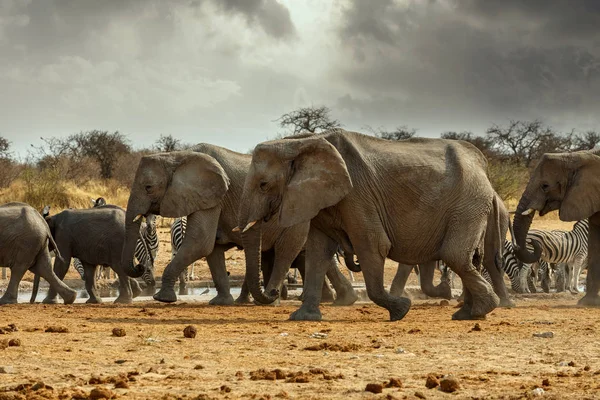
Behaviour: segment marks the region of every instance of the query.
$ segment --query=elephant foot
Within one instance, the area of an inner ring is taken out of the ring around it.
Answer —
[[[250,304],[251,304],[251,301],[249,295],[241,295],[235,300],[235,304],[239,305]]]
[[[301,307],[290,315],[289,320],[298,321],[321,321],[322,317],[321,313],[318,307],[308,307],[303,304]]]
[[[516,306],[516,303],[510,299],[508,298],[501,298],[500,300],[499,307],[506,308],[512,308]]]
[[[447,299],[447,300],[451,300],[452,298],[452,291],[449,283],[447,282],[442,282],[437,286],[435,287],[431,297]]]
[[[133,299],[131,297],[125,296],[120,296],[120,295],[115,299],[114,303],[117,304],[129,304],[133,303]]]
[[[579,306],[583,306],[600,307],[600,296],[596,295],[593,295],[588,293],[578,301],[577,305]]]
[[[261,303],[255,300],[252,302],[254,305],[261,306],[280,306],[281,302],[280,298],[277,298],[276,300],[270,303]]]
[[[63,293],[61,293],[61,297],[63,298],[64,304],[73,304],[77,296],[77,292],[75,290],[69,289],[71,290],[66,291]]]
[[[455,312],[452,316],[452,320],[485,320],[487,316],[483,315],[475,316],[472,313],[471,307],[464,304],[463,305],[457,312]]]
[[[334,306],[349,306],[353,304],[358,300],[358,296],[354,290],[352,289],[353,290],[349,290],[342,293],[337,297],[333,303]]]
[[[50,297],[52,298],[47,297],[41,302],[44,304],[57,304],[58,302],[57,298],[55,297]]]
[[[410,309],[411,305],[411,300],[407,298],[395,298],[392,304],[388,309],[390,316],[390,321],[398,321],[404,318]]]
[[[498,296],[494,292],[490,292],[490,293],[484,296],[474,296],[472,305],[470,305],[471,309],[470,311],[471,315],[471,319],[485,319],[485,316],[499,306],[500,300]]]
[[[161,287],[161,289],[152,297],[156,300],[162,302],[170,303],[178,301],[177,300],[177,296],[173,288],[169,288]]]
[[[2,296],[0,299],[0,305],[17,304],[17,298],[10,297],[6,296]]]
[[[228,293],[223,295],[219,294],[213,298],[209,301],[209,305],[222,305],[220,306],[227,305],[232,305],[234,304],[234,300],[232,295]]]
[[[90,296],[90,298],[85,302],[88,304],[99,304],[103,302],[101,298],[96,296]]]

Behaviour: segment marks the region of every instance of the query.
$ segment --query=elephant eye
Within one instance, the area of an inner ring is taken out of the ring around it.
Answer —
[[[268,188],[268,182],[263,182],[265,181],[261,182],[259,186],[262,191],[266,191]]]
[[[152,187],[151,185],[146,185],[145,188],[146,192],[149,193],[151,191]]]
[[[541,188],[544,192],[548,191],[550,187],[549,184],[545,183],[544,182],[541,186]]]

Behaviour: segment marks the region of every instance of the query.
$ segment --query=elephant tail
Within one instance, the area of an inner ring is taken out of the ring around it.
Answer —
[[[506,236],[506,232],[510,225],[510,218],[507,212],[498,196],[495,194],[492,203],[492,211],[488,216],[488,226],[485,232],[487,245],[486,246],[486,251],[493,251],[494,263],[498,271],[503,272],[503,257],[504,241]]]
[[[34,303],[36,298],[39,287],[40,279],[40,275],[36,273],[34,276],[34,279],[32,292],[30,300],[30,303]]]

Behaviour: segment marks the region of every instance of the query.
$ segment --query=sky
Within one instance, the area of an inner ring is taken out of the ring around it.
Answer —
[[[30,144],[41,145],[40,137],[59,137],[94,129],[125,133],[135,148],[148,147],[162,134],[170,134],[187,143],[209,142],[243,152],[283,132],[275,120],[284,113],[303,106],[327,106],[346,129],[367,133],[371,129],[391,129],[402,124],[416,129],[419,136],[438,136],[441,132],[469,130],[482,135],[491,124],[505,124],[511,119],[539,119],[561,130],[600,130],[600,1],[592,0],[229,0],[0,0],[0,135],[10,140],[17,156],[25,156]]]

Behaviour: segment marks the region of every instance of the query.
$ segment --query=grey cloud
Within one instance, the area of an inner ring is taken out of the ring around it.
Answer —
[[[527,118],[560,119],[561,114],[578,115],[585,119],[598,119],[594,111],[600,104],[597,94],[600,89],[600,49],[598,45],[599,29],[591,32],[591,25],[600,26],[600,6],[598,2],[536,1],[482,1],[442,0],[426,2],[397,2],[386,0],[365,2],[354,0],[343,10],[343,18],[338,28],[338,36],[344,50],[355,61],[339,63],[336,70],[352,98],[362,100],[356,107],[368,108],[367,102],[377,103],[385,96],[403,100],[396,113],[400,124],[427,109],[430,118],[458,122],[453,114],[469,120],[476,114],[496,117],[500,122],[509,118]]]
[[[268,34],[276,38],[288,38],[295,35],[295,27],[291,20],[290,13],[286,7],[275,0],[214,0],[215,4],[228,11],[240,13],[245,16],[250,24],[257,22],[264,30]]]

